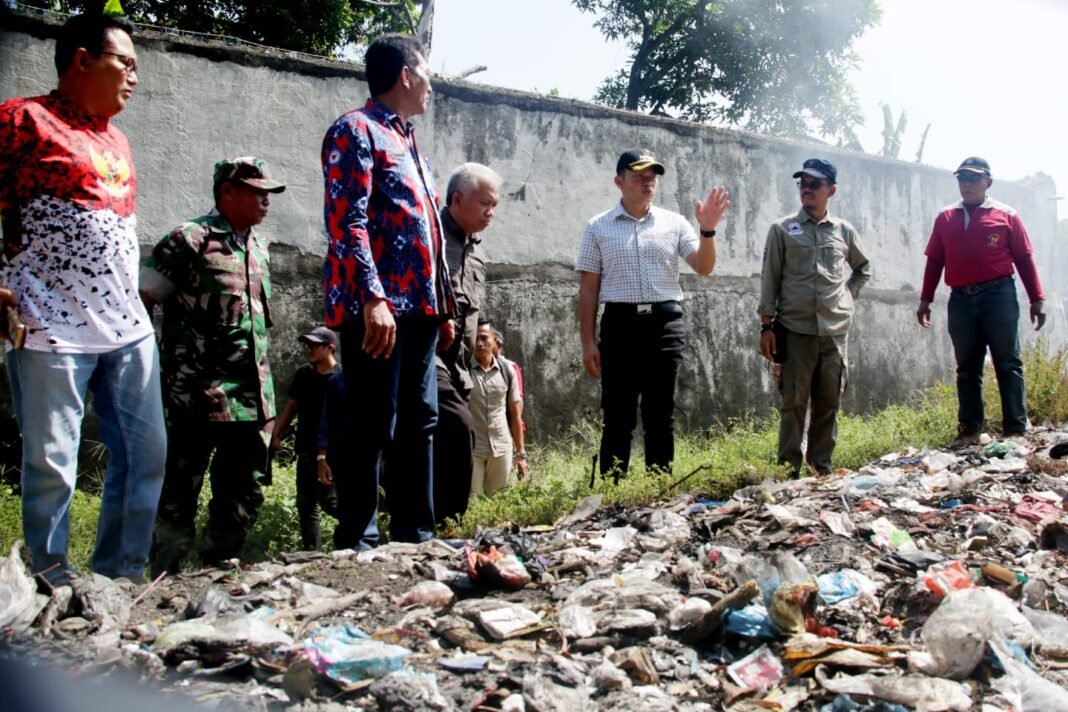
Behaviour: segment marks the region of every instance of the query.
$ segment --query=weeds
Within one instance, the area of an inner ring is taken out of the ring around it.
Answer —
[[[574,509],[578,501],[589,494],[603,494],[605,505],[633,506],[651,504],[666,488],[665,498],[684,491],[711,499],[723,499],[737,488],[784,475],[784,468],[775,464],[778,420],[776,416],[739,418],[718,424],[708,431],[681,435],[677,438],[674,472],[671,476],[644,471],[640,447],[635,448],[629,475],[619,483],[596,476],[590,488],[590,464],[599,444],[600,431],[592,421],[576,425],[568,437],[547,445],[530,445],[532,477],[491,496],[473,500],[461,522],[447,522],[440,533],[448,537],[471,537],[478,529],[511,523],[526,526],[551,523]],[[854,470],[890,451],[947,443],[955,435],[957,401],[953,387],[940,385],[927,390],[910,405],[892,406],[867,416],[841,415],[835,465]],[[295,507],[295,462],[276,461],[273,485],[265,489],[265,499],[258,521],[246,544],[245,558],[252,562],[301,547]],[[1023,354],[1029,411],[1034,422],[1068,422],[1068,351],[1049,352],[1046,342],[1040,340]],[[99,507],[98,496],[79,491],[72,502],[70,559],[76,567],[89,568]],[[0,485],[0,539],[5,551],[21,536],[20,500],[14,487]],[[994,372],[988,367],[984,384],[989,431],[999,431],[1000,405]],[[204,531],[210,488],[206,482],[202,495],[198,531]],[[322,516],[323,544],[329,549],[335,520]],[[676,489],[669,487],[672,483],[701,466],[707,466]]]

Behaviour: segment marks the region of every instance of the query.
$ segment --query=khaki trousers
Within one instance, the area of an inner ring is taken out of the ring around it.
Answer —
[[[509,451],[507,454],[498,456],[492,455],[475,455],[471,483],[471,496],[473,497],[484,494],[490,494],[508,485],[512,465],[513,455]]]
[[[795,475],[800,473],[803,461],[807,461],[820,473],[829,473],[832,469],[832,456],[836,444],[838,423],[837,418],[841,397],[847,383],[846,355],[847,351],[847,336],[817,336],[787,332],[786,359],[782,366],[780,386],[782,396],[778,456],[779,464],[789,464]],[[807,453],[803,459],[802,444],[805,433],[806,412],[811,404],[807,436]]]

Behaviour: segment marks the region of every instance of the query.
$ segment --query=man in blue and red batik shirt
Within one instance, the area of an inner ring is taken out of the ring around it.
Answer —
[[[1019,307],[1013,271],[1017,271],[1030,300],[1030,318],[1037,331],[1045,324],[1044,295],[1033,256],[1033,247],[1020,217],[1013,208],[990,198],[986,193],[992,183],[990,164],[982,158],[968,157],[955,172],[962,200],[945,208],[936,219],[926,250],[927,263],[916,316],[923,328],[930,327],[930,305],[944,267],[946,284],[952,289],[948,304],[948,327],[957,363],[958,419],[959,436],[950,447],[961,447],[978,443],[984,422],[982,385],[985,356],[989,348],[1002,401],[1003,432],[1006,436],[1022,434],[1029,428],[1026,410],[1024,377],[1018,338]]]
[[[419,154],[410,117],[426,112],[430,90],[429,70],[421,44],[411,36],[383,35],[370,44],[364,59],[371,98],[363,108],[344,114],[329,128],[321,148],[325,187],[325,219],[329,242],[324,268],[326,325],[340,330],[351,419],[347,472],[334,472],[338,497],[339,519],[336,547],[369,548],[378,544],[377,511],[380,458],[386,469],[384,480],[390,510],[392,539],[415,543],[433,537],[432,472],[433,433],[438,419],[434,353],[440,337],[444,347],[453,337],[453,300],[444,255],[436,192],[429,165]]]

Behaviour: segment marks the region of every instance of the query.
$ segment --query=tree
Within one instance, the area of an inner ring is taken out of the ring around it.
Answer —
[[[593,100],[612,106],[705,122],[713,121],[783,136],[803,136],[817,129],[821,135],[845,138],[849,127],[861,122],[861,114],[847,76],[857,59],[851,48],[854,41],[881,17],[877,0],[571,0],[579,10],[596,15],[595,26],[610,40],[626,40],[631,51],[630,65],[604,81]]]
[[[301,0],[123,0],[122,4],[128,17],[135,22],[194,32],[228,36],[268,46],[333,57],[346,46],[363,44],[381,32],[415,32],[419,8],[429,0],[318,0],[312,3]],[[51,8],[57,5],[64,12],[98,11],[104,0],[28,0],[27,5]]]

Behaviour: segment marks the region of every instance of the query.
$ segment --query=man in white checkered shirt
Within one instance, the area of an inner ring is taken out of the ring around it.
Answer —
[[[716,263],[715,228],[731,201],[725,187],[712,188],[705,201],[696,201],[694,214],[700,228],[700,240],[684,216],[652,205],[659,179],[666,169],[647,148],[626,150],[618,159],[615,183],[622,195],[616,207],[591,219],[585,228],[575,269],[580,273],[579,312],[585,370],[594,378],[601,380],[604,421],[600,451],[600,471],[618,480],[628,470],[632,435],[640,402],[647,468],[670,472],[674,454],[674,403],[676,382],[686,340],[682,315],[678,260],[681,256],[698,275],[710,276]],[[598,341],[596,331],[597,312],[599,304],[605,304]]]

